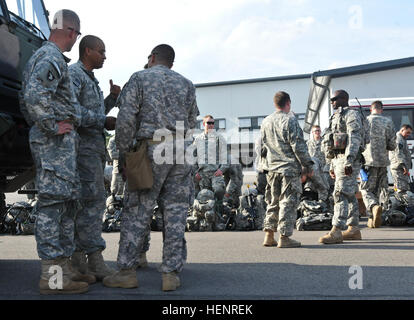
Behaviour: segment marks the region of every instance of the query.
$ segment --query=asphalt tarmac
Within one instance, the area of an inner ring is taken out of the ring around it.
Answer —
[[[157,269],[162,260],[162,234],[156,231],[151,234],[151,247],[148,253],[149,268],[137,271],[139,289],[109,289],[98,283],[90,286],[88,293],[74,296],[40,296],[37,288],[40,272],[40,265],[37,254],[34,236],[0,236],[0,300],[65,300],[69,299],[84,300],[225,300],[388,300],[410,300],[414,298],[414,250],[413,228],[392,228],[386,227],[374,230],[365,228],[366,220],[361,221],[363,240],[328,246],[318,244],[318,238],[327,232],[321,231],[295,231],[293,238],[302,242],[303,248],[290,249],[266,248],[262,246],[264,232],[229,232],[187,233],[188,253],[187,263],[181,275],[182,285],[176,292],[167,293],[161,292],[161,276]],[[104,256],[109,265],[115,268],[118,249],[119,233],[103,234],[107,244]]]

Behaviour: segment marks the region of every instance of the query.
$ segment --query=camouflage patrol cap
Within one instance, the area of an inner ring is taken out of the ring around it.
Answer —
[[[213,191],[206,189],[202,189],[197,196],[197,200],[204,202],[211,200],[214,200],[214,195]]]

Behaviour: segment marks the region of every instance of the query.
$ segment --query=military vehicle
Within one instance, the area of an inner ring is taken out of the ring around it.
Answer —
[[[13,193],[17,191],[28,182],[34,178],[35,174],[28,139],[29,128],[20,111],[18,96],[21,86],[23,70],[27,62],[32,55],[50,35],[49,15],[42,0],[0,0],[0,222],[6,211],[5,193]]]

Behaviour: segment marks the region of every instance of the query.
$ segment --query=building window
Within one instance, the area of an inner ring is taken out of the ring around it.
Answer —
[[[239,131],[246,130],[246,129],[252,131],[260,129],[263,121],[266,117],[265,116],[261,116],[259,117],[247,117],[239,118]]]
[[[302,129],[303,129],[305,124],[306,114],[302,113],[304,114],[300,113],[302,114],[295,114],[296,117]]]
[[[220,119],[216,120],[216,129],[219,130],[225,130],[226,128],[226,120],[224,119]]]
[[[250,129],[252,127],[252,123],[251,118],[243,118],[239,119],[239,128],[244,129]]]

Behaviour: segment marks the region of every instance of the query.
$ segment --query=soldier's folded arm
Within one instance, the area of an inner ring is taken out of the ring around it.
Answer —
[[[48,135],[57,135],[59,130],[55,116],[53,103],[54,103],[53,95],[55,94],[62,76],[60,72],[50,61],[43,60],[36,64],[31,74],[30,78],[27,82],[27,86],[24,92],[24,98],[27,111],[32,121],[44,132]]]

